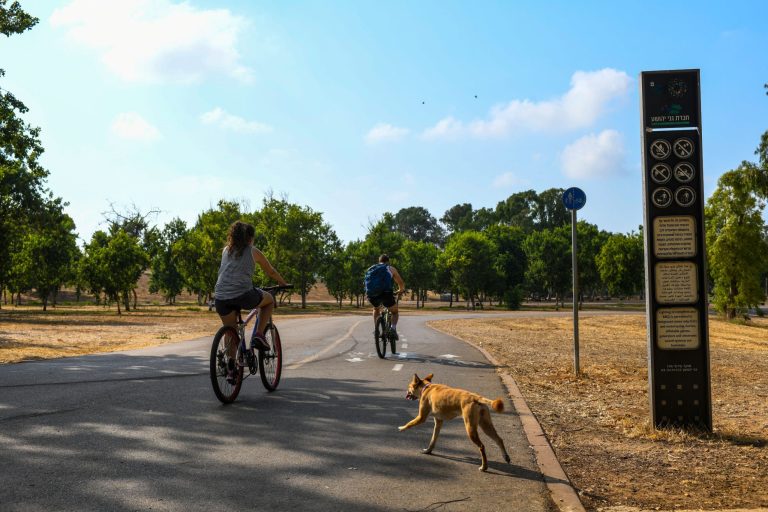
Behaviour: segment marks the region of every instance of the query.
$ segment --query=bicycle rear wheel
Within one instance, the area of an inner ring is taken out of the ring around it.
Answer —
[[[239,341],[238,331],[233,326],[222,326],[214,337],[211,349],[210,360],[210,377],[215,395],[221,402],[226,404],[234,401],[240,392],[243,378],[243,367],[236,364],[236,358],[229,355],[236,352]],[[230,369],[233,369],[233,374],[228,375]]]
[[[269,351],[260,350],[258,355],[260,376],[264,387],[270,392],[275,390],[280,382],[282,366],[282,353],[280,336],[276,327],[273,323],[269,323],[266,327],[264,333],[267,342],[270,347]]]
[[[379,318],[375,326],[375,344],[377,353],[380,358],[384,359],[386,355],[387,344],[388,340],[388,334],[386,330],[386,324],[382,314]]]

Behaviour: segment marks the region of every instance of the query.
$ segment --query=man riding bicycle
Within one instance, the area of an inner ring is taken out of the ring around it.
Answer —
[[[391,329],[395,339],[398,339],[396,327],[399,316],[397,302],[394,296],[393,281],[397,283],[398,287],[398,294],[402,294],[405,290],[405,286],[404,282],[396,268],[390,265],[388,255],[382,254],[379,258],[379,263],[370,267],[366,272],[364,283],[366,295],[369,301],[373,306],[374,327],[380,315],[380,308],[382,305],[388,308],[392,314],[392,318]]]

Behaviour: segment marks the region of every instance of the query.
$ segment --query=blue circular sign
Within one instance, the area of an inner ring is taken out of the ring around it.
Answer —
[[[579,210],[585,205],[586,201],[586,195],[580,188],[572,187],[564,191],[562,199],[565,207],[569,210]]]

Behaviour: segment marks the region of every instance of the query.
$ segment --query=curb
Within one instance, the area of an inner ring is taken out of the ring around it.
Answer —
[[[513,404],[517,412],[530,445],[534,452],[535,458],[554,503],[561,512],[586,512],[586,511],[570,481],[556,457],[555,453],[535,415],[530,410],[513,378],[509,374],[499,373],[500,377],[506,388]],[[500,362],[481,346],[444,331],[428,325],[432,329],[457,339],[477,349],[492,364],[497,367],[501,366]]]

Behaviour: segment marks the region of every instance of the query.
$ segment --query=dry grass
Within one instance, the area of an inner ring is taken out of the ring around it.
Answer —
[[[768,506],[768,320],[756,319],[746,326],[711,320],[710,339],[714,434],[698,434],[675,430],[656,431],[650,426],[647,384],[647,357],[645,315],[583,316],[580,322],[580,354],[582,378],[573,377],[572,318],[453,320],[434,322],[433,326],[484,347],[502,363],[501,371],[511,373],[543,427],[562,464],[589,509],[625,505],[651,509],[706,509]]]
[[[144,306],[138,310],[124,313],[119,316],[113,311],[97,307],[61,308],[44,313],[37,307],[5,308],[0,311],[0,364],[26,360],[76,356],[91,353],[133,349],[192,339],[213,334],[220,324],[219,317],[205,308],[190,307],[156,307]]]

